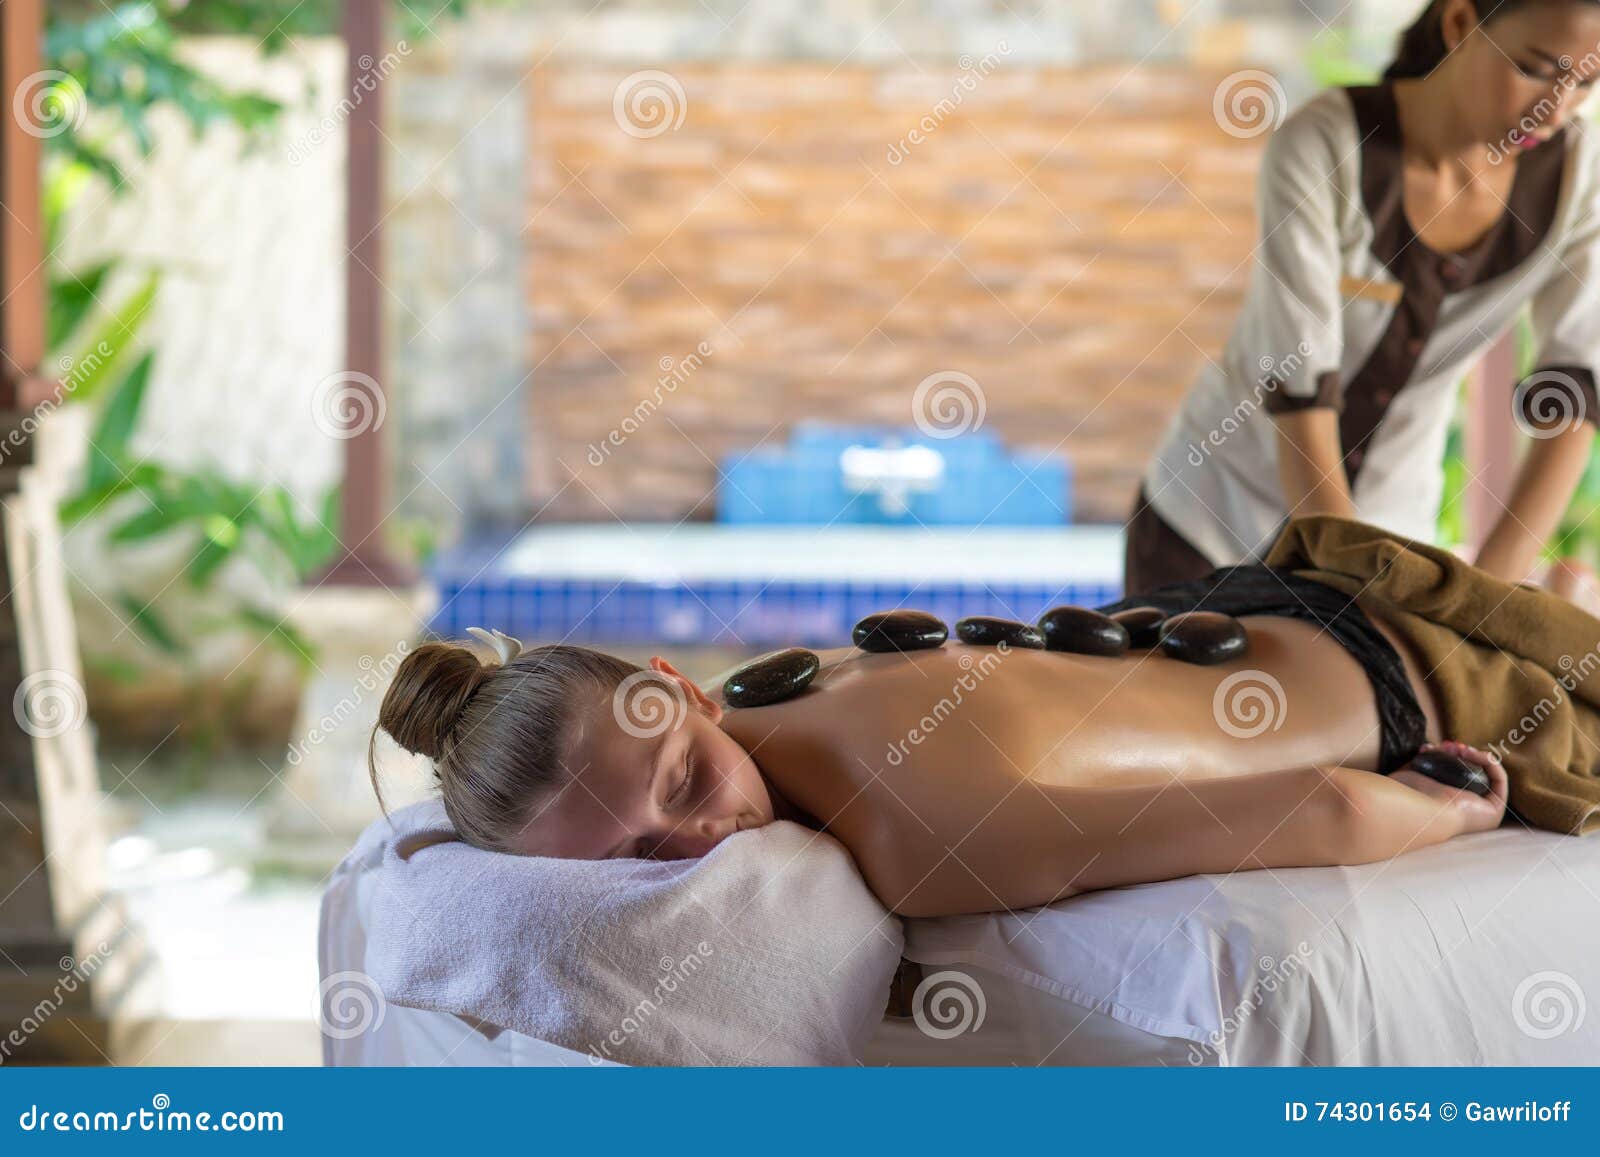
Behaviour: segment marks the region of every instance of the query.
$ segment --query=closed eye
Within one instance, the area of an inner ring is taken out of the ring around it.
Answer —
[[[684,774],[679,784],[674,790],[668,800],[669,806],[675,806],[683,801],[687,794],[692,782],[692,773],[690,769],[688,753],[686,752],[684,762]]]

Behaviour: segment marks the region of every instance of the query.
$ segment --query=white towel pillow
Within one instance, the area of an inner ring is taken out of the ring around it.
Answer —
[[[514,856],[482,851],[457,840],[439,800],[413,804],[370,826],[340,869],[378,872],[365,918],[369,969],[384,998],[399,1005],[449,1012],[495,1024],[597,1057],[635,1065],[825,1065],[853,1063],[881,1019],[904,942],[902,925],[867,888],[846,849],[832,837],[783,821],[727,838],[703,858],[679,861],[586,861]]]

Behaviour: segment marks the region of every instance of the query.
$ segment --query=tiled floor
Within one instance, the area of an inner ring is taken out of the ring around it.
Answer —
[[[334,865],[292,865],[266,833],[266,805],[274,786],[266,769],[251,755],[216,761],[194,788],[191,756],[157,757],[145,761],[108,799],[107,887],[121,898],[144,942],[153,969],[111,1031],[112,1059],[120,1064],[320,1064],[320,1040],[316,1022],[318,974],[316,956],[317,921],[322,875]],[[135,762],[102,756],[102,782],[117,783]]]

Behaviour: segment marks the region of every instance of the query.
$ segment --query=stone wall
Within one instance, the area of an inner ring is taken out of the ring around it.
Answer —
[[[1253,228],[1252,180],[1261,139],[1220,132],[1211,110],[1219,78],[1269,64],[1290,105],[1315,88],[1304,61],[1313,38],[1354,28],[1365,55],[1380,54],[1398,16],[1370,0],[1135,2],[1115,5],[989,0],[830,0],[755,5],[736,0],[628,0],[598,8],[578,0],[530,0],[510,8],[483,7],[412,53],[390,83],[391,211],[387,217],[393,394],[399,416],[396,496],[452,539],[474,525],[542,518],[707,518],[718,456],[780,439],[796,417],[898,419],[922,377],[941,369],[969,373],[984,389],[989,423],[1011,441],[1060,446],[1080,468],[1078,518],[1120,518],[1140,463],[1198,364],[1219,350],[1242,287]],[[622,81],[641,73],[664,73],[683,120],[661,134],[624,128],[614,106]],[[642,402],[652,418],[610,453],[590,448],[634,420]],[[889,150],[929,115],[939,127],[895,161]],[[986,56],[999,60],[968,93],[960,82]],[[672,379],[668,404],[653,408],[663,375]]]
[[[1074,462],[1079,519],[1120,519],[1166,417],[1207,355],[1220,348],[1239,301],[1253,244],[1253,177],[1260,141],[1222,132],[1211,111],[1219,76],[1193,69],[1011,67],[997,49],[964,71],[784,64],[681,65],[653,77],[608,66],[542,68],[531,84],[531,185],[525,234],[534,372],[524,401],[531,502],[556,518],[710,518],[719,460],[776,441],[799,418],[911,424],[916,387],[932,374],[965,375],[977,385],[986,426],[1011,444],[1057,448]],[[625,106],[652,85],[663,117],[683,123],[652,136]]]

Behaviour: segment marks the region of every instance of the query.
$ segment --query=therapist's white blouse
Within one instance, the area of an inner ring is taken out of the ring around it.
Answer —
[[[1412,537],[1432,540],[1442,498],[1445,442],[1461,376],[1530,303],[1538,367],[1517,389],[1517,404],[1543,420],[1570,413],[1600,418],[1595,385],[1600,356],[1600,215],[1596,206],[1600,164],[1595,131],[1573,120],[1547,142],[1521,155],[1505,214],[1483,238],[1456,254],[1438,254],[1418,240],[1403,209],[1399,132],[1391,86],[1386,85],[1323,91],[1285,120],[1268,143],[1259,180],[1260,239],[1244,307],[1219,363],[1209,363],[1173,419],[1143,484],[1157,512],[1217,566],[1247,561],[1265,552],[1288,515],[1278,476],[1275,414],[1312,405],[1338,408],[1345,461],[1359,518]]]

